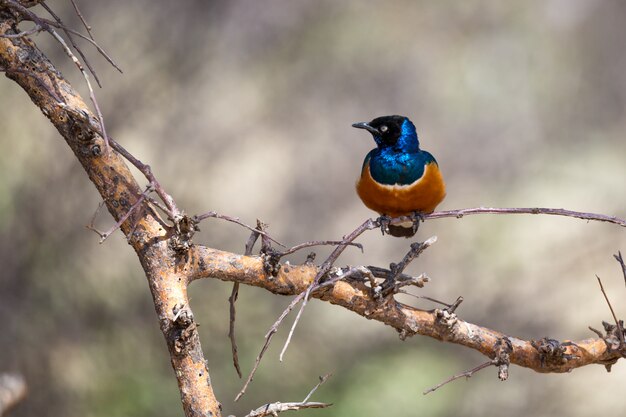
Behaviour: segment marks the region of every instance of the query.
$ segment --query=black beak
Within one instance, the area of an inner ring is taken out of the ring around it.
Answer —
[[[381,133],[375,128],[371,126],[366,122],[358,122],[360,123],[356,123],[352,124],[352,128],[353,127],[361,129],[364,129],[376,136],[381,136]]]

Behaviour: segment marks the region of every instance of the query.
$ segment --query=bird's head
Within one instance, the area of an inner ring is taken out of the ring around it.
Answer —
[[[353,127],[367,130],[371,133],[379,148],[398,148],[405,151],[418,150],[419,144],[415,127],[411,121],[406,116],[393,115],[389,116],[384,116],[376,118],[369,122],[352,123]]]

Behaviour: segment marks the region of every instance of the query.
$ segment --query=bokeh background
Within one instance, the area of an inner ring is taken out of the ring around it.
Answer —
[[[97,94],[110,134],[141,159],[151,164],[162,183],[189,214],[214,210],[253,223],[258,218],[270,224],[270,233],[284,243],[339,238],[373,214],[361,204],[353,189],[364,155],[374,146],[370,136],[349,126],[384,114],[406,114],[416,123],[423,147],[436,156],[448,182],[448,197],[439,208],[548,206],[626,216],[626,3],[616,0],[480,1],[211,1],[114,0],[79,2],[99,42],[125,70],[121,76],[84,44],[105,85]],[[29,398],[11,414],[17,416],[182,416],[177,387],[140,264],[119,232],[102,245],[86,227],[99,201],[96,191],[57,132],[15,83],[2,77],[0,91],[0,371],[23,372],[30,386]],[[232,368],[227,329],[229,284],[207,280],[192,285],[191,297],[216,393],[227,414],[241,415],[267,401],[300,401],[323,373],[335,374],[313,398],[334,403],[332,408],[299,413],[303,416],[493,416],[625,414],[626,404],[622,399],[626,368],[620,361],[608,375],[602,366],[590,366],[565,375],[544,375],[514,366],[506,383],[501,383],[492,368],[423,397],[422,390],[486,360],[476,352],[420,337],[401,342],[394,330],[315,300],[306,310],[283,364],[277,357],[291,322],[282,327],[246,396],[238,404],[232,401],[242,384]],[[426,272],[433,281],[418,294],[451,301],[462,294],[461,318],[524,338],[578,339],[594,336],[586,327],[611,318],[594,276],[601,276],[620,316],[626,314],[623,277],[611,254],[626,250],[625,229],[567,218],[531,216],[474,216],[426,222],[417,238],[437,235],[439,241],[411,266],[412,273]],[[239,300],[237,329],[243,372],[248,373],[267,330],[290,300],[244,286]],[[339,263],[386,265],[401,258],[411,242],[370,232],[361,239],[366,251],[349,250]],[[195,241],[241,253],[249,232],[231,224],[207,219]],[[39,46],[87,98],[80,74],[55,43],[43,34],[36,37]],[[68,1],[57,1],[50,4],[69,25],[80,26]],[[113,223],[105,213],[96,222],[104,230]],[[405,297],[405,302],[431,309],[432,304]],[[302,263],[306,251],[290,259]],[[319,249],[319,261],[329,250]]]

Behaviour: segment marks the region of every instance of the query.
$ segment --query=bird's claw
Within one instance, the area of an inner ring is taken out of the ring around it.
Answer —
[[[385,233],[389,234],[389,226],[391,221],[391,217],[386,215],[381,215],[377,220],[380,225],[380,228],[383,236]]]
[[[424,222],[425,221],[425,217],[423,213],[418,211],[415,211],[411,213],[409,217],[410,217],[413,223],[412,228],[413,234],[414,234],[418,231],[420,224],[420,222]]]

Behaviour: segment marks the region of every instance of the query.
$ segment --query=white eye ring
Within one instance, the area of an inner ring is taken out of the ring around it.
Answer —
[[[383,133],[387,132],[388,128],[386,125],[382,125],[384,126],[381,126],[379,130]]]

